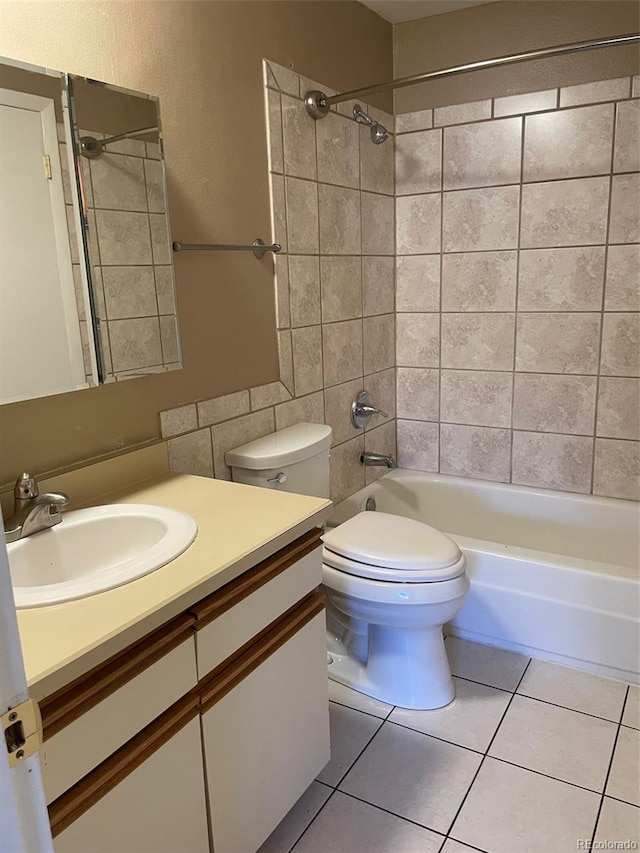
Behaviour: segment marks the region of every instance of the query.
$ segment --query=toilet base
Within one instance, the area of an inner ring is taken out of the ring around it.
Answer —
[[[442,627],[438,626],[409,630],[376,625],[368,625],[368,655],[365,663],[357,659],[345,646],[335,632],[327,631],[327,645],[331,661],[328,665],[328,676],[335,681],[391,705],[414,710],[433,710],[450,704],[455,696],[455,690],[445,649]]]

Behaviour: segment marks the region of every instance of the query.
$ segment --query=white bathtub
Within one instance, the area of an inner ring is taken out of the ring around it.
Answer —
[[[471,590],[459,615],[449,627],[447,633],[636,683],[640,682],[640,505],[633,502],[523,487],[396,469],[337,506],[332,521],[340,523],[364,508],[368,497],[375,498],[378,510],[422,520],[454,537],[466,556]]]

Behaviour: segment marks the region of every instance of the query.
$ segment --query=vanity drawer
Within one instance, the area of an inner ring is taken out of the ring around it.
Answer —
[[[193,618],[187,615],[178,618],[144,640],[121,653],[41,703],[44,733],[44,741],[40,756],[46,799],[49,804],[76,783],[192,689],[197,683]]]
[[[316,529],[227,585],[191,610],[195,618],[198,678],[202,679],[300,600],[320,585],[322,577],[322,561],[321,530]]]

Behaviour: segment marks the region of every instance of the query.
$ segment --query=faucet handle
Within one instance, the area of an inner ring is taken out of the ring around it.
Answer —
[[[351,405],[351,419],[353,426],[359,429],[367,426],[371,417],[377,414],[387,418],[388,414],[382,410],[374,406],[371,401],[371,398],[368,392],[363,390],[357,394]]]
[[[39,496],[39,488],[36,478],[27,472],[23,472],[16,481],[14,488],[14,498],[18,501],[34,499]]]

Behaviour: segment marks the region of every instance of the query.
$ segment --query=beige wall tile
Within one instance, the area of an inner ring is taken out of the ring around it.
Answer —
[[[525,131],[523,177],[525,181],[538,181],[604,174],[610,171],[613,136],[613,125],[614,107],[612,103],[528,116],[525,120]]]
[[[267,114],[269,149],[269,170],[275,172],[284,173],[282,116],[281,99],[280,93],[268,88],[266,93],[267,105]]]
[[[369,374],[378,372],[394,366],[395,362],[395,314],[388,314],[363,318],[363,355],[364,373]]]
[[[108,319],[120,319],[132,317],[144,317],[158,314],[158,309],[153,266],[116,266],[102,268],[102,275]]]
[[[402,135],[396,138],[395,166],[396,174],[396,195],[436,192],[440,191],[442,184],[441,162],[442,158],[442,130],[437,129]]]
[[[444,134],[443,178],[445,190],[479,187],[516,183],[520,180],[522,125],[521,118],[506,118],[487,122],[458,126],[445,129]]]
[[[412,254],[426,254],[439,252],[441,247],[441,194],[429,194],[403,197],[396,198],[396,252],[401,255]]]
[[[280,379],[290,392],[294,393],[293,365],[291,339],[291,332],[288,330],[278,331],[278,344],[279,366]]]
[[[614,157],[614,172],[636,171],[640,170],[640,100],[633,100],[617,103],[616,120],[616,133]]]
[[[250,389],[250,398],[252,411],[270,407],[280,403],[288,401],[292,398],[289,392],[282,382],[278,381],[255,387]]]
[[[188,474],[206,477],[214,477],[212,453],[211,433],[209,429],[204,429],[171,439],[167,442],[169,469],[172,473]]]
[[[627,310],[636,311],[640,310],[640,245],[636,244],[610,246],[608,251],[605,293],[605,310],[616,311],[623,311]]]
[[[614,175],[612,179],[611,211],[609,229],[609,240],[613,243],[635,243],[640,242],[640,205],[638,201],[640,194],[640,173],[625,175]]]
[[[364,190],[390,195],[394,195],[394,139],[390,138],[383,144],[375,144],[371,142],[369,129],[360,125],[360,187]],[[384,125],[389,129],[388,125]]]
[[[320,391],[313,394],[295,399],[291,401],[275,406],[276,430],[282,430],[294,424],[304,422],[321,424],[325,422],[324,413],[324,404],[323,393]]]
[[[513,370],[514,332],[514,313],[494,313],[442,314],[442,350],[441,359],[442,367],[450,368],[490,370]]]
[[[442,370],[441,385],[441,421],[453,423],[492,427],[511,427],[512,388],[513,381],[510,373],[480,371]]]
[[[502,482],[508,482],[510,477],[511,430],[472,426],[462,426],[442,423],[440,431],[440,469],[441,473]]]
[[[384,195],[362,192],[361,197],[362,237],[362,254],[393,255],[395,251],[394,224],[394,199]]]
[[[365,451],[392,456],[395,460],[397,455],[396,432],[396,423],[392,421],[365,432]],[[365,484],[368,484],[378,479],[388,472],[387,467],[365,467]]]
[[[319,252],[318,199],[317,184],[311,182],[286,178],[286,203],[289,252],[300,254],[313,254]]]
[[[167,216],[164,214],[157,214],[151,213],[149,216],[149,222],[153,260],[154,264],[166,265],[172,263],[172,259],[171,238],[169,233]],[[103,256],[102,262],[106,263]]]
[[[615,100],[629,97],[630,77],[625,77],[560,88],[560,103],[561,107]]]
[[[153,318],[131,319],[109,321],[108,327],[113,370],[117,372],[142,368],[162,363],[162,353],[158,317]]]
[[[210,430],[213,449],[213,457],[215,477],[219,479],[231,480],[231,471],[225,461],[225,456],[228,451],[275,431],[274,411],[270,408],[213,426]]]
[[[600,378],[598,393],[598,409],[596,433],[600,437],[640,440],[640,379],[630,378],[616,378],[604,376]]]
[[[640,313],[605,313],[603,324],[601,365],[600,370],[603,375],[622,376],[640,376]]]
[[[523,311],[597,311],[601,310],[605,259],[605,247],[581,247],[553,249],[523,250],[520,254],[518,297],[518,310]]]
[[[317,256],[300,256],[294,255],[289,258],[290,314],[292,327],[297,327],[314,325],[321,323],[320,290],[320,275],[319,260]]]
[[[515,309],[517,265],[517,252],[513,251],[450,254],[442,256],[442,311],[511,311]]]
[[[144,173],[143,160],[137,157],[131,157],[119,154],[106,153],[97,159],[91,162],[91,170],[94,204],[96,208],[137,211],[147,211],[147,200]]]
[[[396,257],[396,310],[400,312],[427,312],[438,311],[440,307],[440,270],[441,262],[440,255],[413,255]]]
[[[181,356],[179,344],[179,338],[176,317],[170,315],[159,317],[162,352],[162,359],[165,364],[174,363],[180,360]]]
[[[640,442],[622,441],[597,438],[595,444],[595,459],[593,492],[597,495],[634,500],[640,500]]]
[[[520,313],[517,322],[516,370],[526,372],[592,374],[597,373],[600,326],[600,315],[585,313],[553,313],[547,314],[537,313]]]
[[[601,244],[605,242],[609,184],[609,178],[600,177],[526,185],[522,188],[522,223],[520,244],[522,248],[527,248]]]
[[[361,230],[360,195],[359,191],[335,187],[320,184],[319,188],[320,250],[322,254],[360,254],[362,249]]]
[[[320,260],[322,291],[322,319],[324,323],[328,323],[355,318],[362,316],[362,263],[360,257],[346,256],[323,256]]]
[[[596,377],[588,376],[569,376],[534,374],[516,374],[514,387],[513,424],[514,429],[574,434],[593,435],[595,415],[596,393]]]
[[[144,166],[147,200],[149,212],[166,213],[165,189],[164,166],[160,160],[144,159]]]
[[[324,387],[336,385],[363,375],[363,337],[361,320],[353,320],[330,324],[322,326],[324,361]]]
[[[268,62],[268,66],[276,82],[277,87],[283,92],[296,97],[299,95],[299,85],[300,78],[298,74],[278,64],[272,62]]]
[[[558,95],[557,88],[538,92],[497,98],[494,101],[494,116],[496,117],[529,113],[553,109],[556,107]]]
[[[428,421],[438,421],[440,416],[439,398],[440,394],[439,383],[439,371],[435,369],[411,368],[402,367],[397,369],[397,414],[399,418]]]
[[[590,437],[559,435],[548,433],[513,431],[513,464],[512,482],[517,484],[552,489],[585,493],[590,492],[593,441]]]
[[[434,109],[434,126],[441,126],[475,121],[490,118],[491,114],[491,100],[483,100],[469,103],[440,107]]]
[[[278,329],[288,328],[291,323],[289,281],[289,267],[287,255],[276,255],[274,258],[274,266],[276,302],[276,320]]]
[[[316,127],[318,151],[318,180],[326,183],[337,184],[342,186],[358,188],[360,184],[359,141],[358,125],[353,121],[334,113],[330,112],[323,120],[316,123]]]
[[[438,367],[439,363],[440,334],[439,325],[439,315],[435,313],[401,313],[396,315],[396,362],[398,366],[413,367]]]
[[[285,188],[284,178],[278,175],[269,174],[270,186],[271,216],[271,238],[282,246],[282,251],[287,252],[289,248],[286,221]],[[295,197],[294,201],[302,202],[300,195],[294,187],[293,193]]]
[[[151,242],[149,223],[149,216],[145,213],[127,212],[107,210],[97,210],[96,215],[97,233],[100,246],[100,259],[103,264],[110,265],[146,265],[152,263]]]
[[[160,413],[161,434],[163,438],[174,436],[191,431],[196,430],[198,426],[196,408],[195,404],[188,404],[188,405],[165,411]]]
[[[360,434],[362,430],[355,428],[351,421],[351,406],[354,399],[359,392],[363,390],[363,380],[359,378],[324,390],[325,422],[333,429],[332,445],[340,444]]]
[[[393,312],[395,307],[394,288],[394,257],[370,257],[364,256],[362,260],[362,281],[363,315],[368,316]]]
[[[173,268],[170,266],[154,266],[156,294],[158,307],[160,314],[176,314],[175,291],[173,273]]]
[[[411,113],[396,115],[395,119],[396,127],[396,133],[399,134],[422,130],[429,129],[433,126],[433,109],[426,109],[428,110],[416,111]]]
[[[394,367],[374,374],[368,375],[364,377],[364,389],[368,391],[375,406],[386,412],[390,418],[395,418],[396,414],[396,371]],[[370,429],[374,428],[379,418],[373,418],[366,429]]]
[[[295,396],[301,396],[318,390],[323,387],[323,370],[321,325],[292,329],[292,342]]]
[[[316,122],[307,114],[303,101],[282,95],[282,115],[285,174],[314,181],[317,175],[316,168]]]
[[[331,499],[334,503],[338,503],[365,486],[364,466],[360,462],[360,457],[364,451],[364,436],[362,435],[333,448],[331,454],[330,465]]]
[[[640,96],[640,75],[634,75],[632,79],[632,97],[636,98]]]
[[[507,249],[516,248],[518,237],[518,210],[520,190],[517,186],[501,187],[450,192],[444,194],[443,211],[443,239],[445,252],[456,252]]]
[[[409,420],[397,420],[398,466],[407,469],[431,472],[437,472],[439,468],[439,427],[437,423]]]
[[[250,396],[247,390],[241,391],[197,403],[198,419],[200,426],[209,426],[229,419],[236,418],[249,412],[250,410]]]

